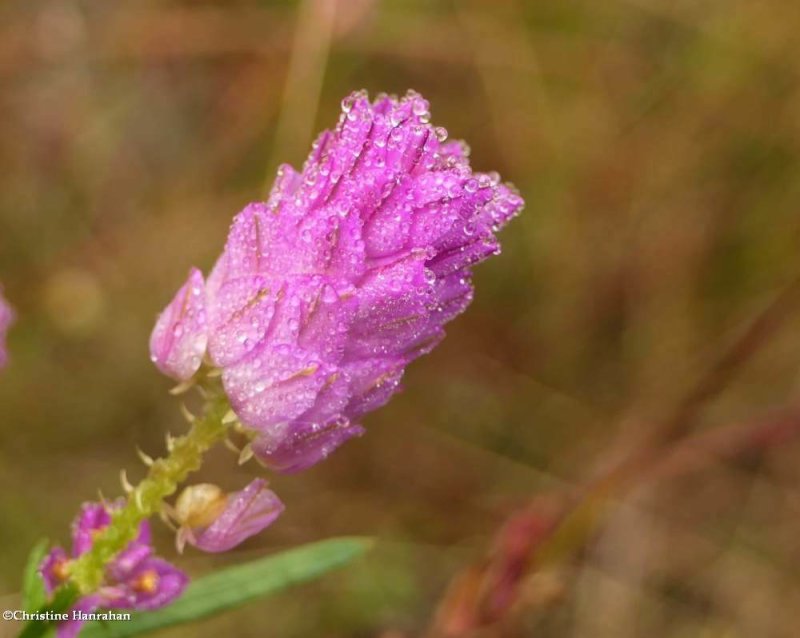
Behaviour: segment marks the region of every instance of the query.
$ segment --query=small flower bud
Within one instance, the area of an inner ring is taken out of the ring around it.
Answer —
[[[150,341],[151,359],[162,372],[178,381],[185,381],[191,378],[200,367],[206,348],[207,339],[205,327],[206,323],[206,309],[204,280],[202,274],[196,269],[192,269],[187,281],[158,319]]]
[[[206,552],[221,552],[232,548],[269,526],[280,514],[285,507],[273,492],[267,489],[264,479],[255,479],[243,490],[226,495],[219,487],[211,484],[200,484],[188,487],[181,493],[176,502],[173,515],[180,527],[175,540],[180,552],[187,542]]]

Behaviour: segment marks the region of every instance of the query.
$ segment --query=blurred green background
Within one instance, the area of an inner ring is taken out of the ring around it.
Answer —
[[[436,351],[409,368],[403,393],[365,421],[369,432],[308,472],[271,481],[289,507],[277,524],[235,551],[213,559],[190,550],[177,562],[193,574],[307,541],[342,534],[374,535],[380,542],[369,558],[307,586],[166,636],[298,636],[403,638],[426,628],[450,576],[483,551],[503,518],[528,498],[582,482],[650,414],[673,402],[697,367],[798,271],[800,238],[800,4],[776,0],[540,0],[309,0],[303,1],[5,0],[0,6],[0,278],[19,315],[10,338],[12,364],[0,377],[0,590],[4,607],[12,607],[27,549],[42,535],[66,543],[69,522],[81,501],[118,493],[118,469],[140,478],[135,446],[159,455],[165,431],[184,428],[167,381],[149,362],[147,342],[153,321],[193,264],[207,271],[222,247],[230,218],[249,201],[264,198],[278,162],[302,163],[315,132],[335,124],[341,98],[355,89],[401,93],[412,87],[430,99],[434,123],[469,142],[477,170],[497,170],[523,192],[528,208],[503,234],[504,254],[477,269],[475,302]],[[677,637],[797,636],[800,601],[800,445],[791,442],[739,463],[720,463],[674,482],[649,487],[621,510],[565,580],[564,598],[546,610],[518,610],[513,626],[485,631],[484,636]],[[794,315],[703,414],[702,427],[748,421],[800,397],[800,317]],[[257,466],[235,467],[235,456],[220,448],[199,477],[232,489],[241,486]],[[171,533],[156,523],[159,550],[173,556]]]

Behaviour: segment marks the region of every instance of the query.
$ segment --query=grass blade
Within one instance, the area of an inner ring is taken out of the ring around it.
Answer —
[[[337,538],[306,545],[248,563],[225,569],[193,581],[181,598],[171,605],[158,611],[134,614],[130,622],[94,622],[87,624],[81,634],[81,638],[123,638],[183,623],[195,621],[226,610],[232,609],[254,599],[277,593],[291,586],[312,580],[331,570],[340,567],[361,555],[370,547],[372,541],[362,538]]]

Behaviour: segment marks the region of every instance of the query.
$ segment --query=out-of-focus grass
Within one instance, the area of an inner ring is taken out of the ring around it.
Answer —
[[[135,445],[157,454],[165,430],[183,427],[165,381],[148,362],[147,339],[153,320],[192,264],[208,269],[221,247],[230,217],[248,201],[262,197],[276,161],[302,162],[312,133],[335,122],[340,98],[355,88],[402,93],[411,86],[431,99],[434,121],[470,143],[477,169],[497,169],[521,189],[529,205],[504,235],[504,255],[478,268],[476,300],[435,353],[410,367],[405,393],[365,421],[370,432],[306,474],[273,480],[289,508],[278,524],[237,552],[213,559],[189,553],[179,562],[194,573],[278,547],[339,534],[376,535],[386,542],[369,561],[302,590],[169,635],[388,636],[424,628],[448,577],[481,548],[500,519],[528,496],[580,481],[618,443],[631,414],[643,422],[677,397],[707,355],[800,268],[800,59],[796,35],[800,6],[779,0],[663,3],[650,0],[416,1],[339,0],[332,25],[329,2],[264,2],[7,0],[0,7],[0,277],[20,316],[11,338],[13,364],[0,378],[0,591],[15,592],[26,551],[41,534],[64,540],[76,505],[97,493],[115,494],[118,468],[137,476]],[[789,444],[745,464],[728,464],[650,490],[617,516],[587,558],[564,603],[546,613],[523,616],[522,635],[534,627],[540,636],[793,636],[800,599],[797,444]],[[800,360],[800,318],[794,317],[704,414],[703,426],[740,422],[795,398]],[[202,476],[234,489],[251,473],[219,450]],[[165,554],[172,551],[164,529],[158,539]]]

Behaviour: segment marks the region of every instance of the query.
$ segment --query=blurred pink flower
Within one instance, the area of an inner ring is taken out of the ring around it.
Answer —
[[[346,440],[363,432],[359,420],[368,412],[382,406],[396,392],[407,363],[430,351],[444,336],[443,326],[466,308],[472,299],[471,266],[500,251],[494,233],[521,209],[524,200],[495,173],[473,173],[465,143],[446,142],[447,132],[430,124],[429,103],[413,91],[401,99],[381,95],[372,103],[362,91],[345,98],[337,128],[320,134],[301,173],[282,165],[268,202],[248,205],[233,221],[224,251],[205,283],[196,269],[158,320],[151,342],[151,355],[161,371],[181,381],[190,378],[199,367],[202,344],[211,363],[222,370],[222,380],[231,405],[243,424],[258,433],[251,447],[260,460],[277,471],[298,471],[315,464]]]
[[[8,358],[6,346],[6,336],[8,329],[14,321],[15,315],[12,309],[3,296],[3,289],[0,285],[0,369],[7,364]]]

